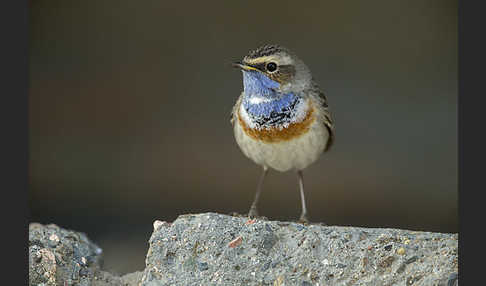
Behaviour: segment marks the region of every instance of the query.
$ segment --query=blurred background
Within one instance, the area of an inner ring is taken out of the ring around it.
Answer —
[[[442,232],[458,232],[457,175],[457,1],[316,1],[312,3],[273,1],[108,1],[31,0],[30,25],[30,221],[56,224],[62,227],[84,232],[105,251],[105,269],[120,274],[142,270],[154,219],[172,221],[182,214],[203,212],[244,213],[250,208],[261,169],[243,155],[236,144],[229,120],[231,109],[242,89],[242,73],[228,66],[230,62],[241,58],[250,50],[268,42],[287,46],[304,60],[327,95],[336,126],[336,140],[333,148],[305,171],[306,193],[311,219],[333,225],[400,228]],[[260,203],[261,214],[273,220],[296,220],[301,212],[296,174],[271,172],[266,180]]]

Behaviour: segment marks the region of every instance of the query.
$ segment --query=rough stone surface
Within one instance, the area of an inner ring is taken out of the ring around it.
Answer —
[[[142,277],[141,285],[151,286],[170,285],[425,285],[458,285],[458,235],[393,229],[382,229],[312,225],[303,225],[298,223],[248,219],[211,213],[193,215],[183,215],[172,223],[160,221],[155,222],[146,259],[146,267]]]
[[[85,234],[63,229],[53,224],[43,225],[36,223],[29,224],[29,285],[41,285],[45,286],[58,285],[64,286],[79,285],[112,286],[119,286],[126,285],[128,286],[137,285],[140,278],[141,272],[121,277],[117,277],[100,270],[102,259],[102,250],[96,245],[89,240]]]
[[[261,219],[249,220],[243,217],[206,213],[182,215],[173,223],[155,220],[144,271],[131,273],[121,277],[102,271],[102,251],[82,233],[66,230],[54,225],[29,224],[29,285],[63,285],[125,286],[198,285],[270,285],[274,286],[293,285],[305,286],[326,285],[415,285],[458,286],[458,235],[393,229],[366,228],[310,225],[288,222],[270,221]]]

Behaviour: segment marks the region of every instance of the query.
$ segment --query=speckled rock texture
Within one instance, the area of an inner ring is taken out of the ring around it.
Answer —
[[[85,234],[64,229],[53,224],[43,225],[36,223],[29,224],[29,285],[56,286],[86,285],[103,286],[133,286],[138,285],[139,277],[141,273],[137,272],[121,277],[114,276],[100,269],[102,262],[102,249],[89,240]]]
[[[307,225],[291,222],[270,221],[261,219],[249,220],[245,217],[231,216],[212,213],[182,215],[172,223],[158,220],[154,222],[154,231],[149,241],[150,245],[146,258],[146,269],[142,272],[135,272],[119,277],[102,270],[102,250],[87,238],[85,234],[63,229],[55,225],[29,224],[29,285],[92,285],[96,286],[227,285],[270,285],[274,286],[293,285],[305,286],[318,285],[399,285],[458,286],[458,235],[393,229],[345,227],[314,224]]]
[[[298,223],[260,220],[249,220],[243,217],[230,216],[211,213],[183,215],[172,223],[155,220],[145,267],[140,284],[146,286],[177,285],[305,285],[438,285],[449,286],[458,285],[458,235],[393,229],[366,228],[331,226],[326,226],[314,224],[304,225]]]

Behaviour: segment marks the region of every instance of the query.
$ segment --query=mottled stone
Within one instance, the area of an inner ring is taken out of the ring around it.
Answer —
[[[64,285],[91,286],[136,286],[140,280],[141,273],[137,272],[127,277],[118,277],[100,270],[102,262],[102,250],[97,245],[90,241],[84,233],[77,232],[61,228],[53,224],[45,225],[34,223],[29,224],[29,285],[35,286],[39,285],[50,286]]]
[[[96,245],[89,240],[85,234],[71,231],[63,229],[53,224],[43,225],[36,223],[29,224],[29,281],[30,285],[36,285],[44,283],[46,285],[58,285],[65,282],[73,284],[76,283],[82,285],[84,280],[89,281],[91,278],[87,269],[92,268],[99,268],[102,257],[102,250]],[[82,269],[85,275],[80,277],[79,273]],[[91,257],[90,264],[85,257]]]
[[[258,219],[249,223],[248,218],[210,213],[183,215],[166,227],[159,227],[155,229],[149,241],[150,245],[146,261],[146,268],[142,276],[141,285],[393,285],[448,285],[457,283],[458,271],[457,258],[458,234],[450,234],[391,229],[327,226],[320,224],[303,225],[299,223],[271,221]],[[167,253],[171,254],[171,263],[167,263]]]
[[[265,219],[248,220],[246,217],[205,213],[183,215],[173,222],[155,221],[146,260],[145,270],[120,277],[101,270],[102,250],[82,233],[66,230],[54,225],[29,224],[29,285],[91,285],[95,286],[184,285],[388,285],[425,285],[458,286],[458,234],[450,234],[391,229],[328,226],[321,224],[304,225],[292,222],[269,221]]]

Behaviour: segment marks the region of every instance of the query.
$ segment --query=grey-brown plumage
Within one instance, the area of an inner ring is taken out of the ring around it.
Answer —
[[[324,151],[325,152],[329,151],[331,147],[334,143],[334,132],[335,134],[334,127],[334,123],[331,114],[329,110],[327,99],[324,92],[320,89],[318,85],[313,81],[313,88],[318,95],[321,101],[322,108],[324,111],[324,120],[323,122],[329,133],[329,138],[325,148]]]
[[[318,159],[321,153],[328,151],[334,143],[335,134],[333,121],[326,96],[314,80],[308,67],[294,54],[287,49],[279,45],[265,45],[249,52],[242,60],[234,65],[242,70],[244,77],[244,89],[232,110],[231,121],[237,143],[245,155],[255,162],[263,167],[263,172],[258,184],[254,200],[250,209],[249,216],[258,216],[257,206],[263,183],[269,168],[282,172],[292,170],[296,171],[298,176],[302,207],[300,220],[304,222],[308,221],[304,195],[303,176],[303,170]]]
[[[286,52],[286,53],[290,54],[289,50],[279,45],[272,44],[270,45],[265,45],[258,48],[249,52],[247,56],[245,56],[244,60],[247,59],[253,59],[271,55],[282,52]]]

